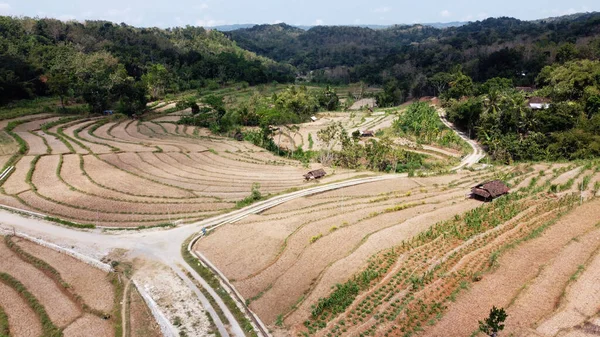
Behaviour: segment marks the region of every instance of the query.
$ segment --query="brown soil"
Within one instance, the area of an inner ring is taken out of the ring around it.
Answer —
[[[44,273],[29,264],[24,262],[18,257],[2,242],[0,246],[0,256],[3,256],[0,260],[0,271],[7,273],[21,282],[31,294],[33,294],[44,307],[53,323],[60,327],[65,327],[80,316],[81,312],[75,303],[72,302],[59,286],[50,279],[44,275]]]
[[[155,321],[152,314],[137,290],[132,286],[130,293],[129,321],[130,335],[133,337],[160,337],[162,334],[158,325]]]
[[[65,337],[84,337],[95,336],[110,337],[114,336],[114,330],[110,322],[111,321],[104,320],[96,316],[89,314],[87,314],[82,317],[78,319],[66,328],[63,332]]]
[[[512,332],[518,335],[525,334],[528,329],[545,316],[552,313],[570,276],[577,270],[577,265],[585,262],[593,250],[600,245],[597,234],[582,239],[583,244],[571,241],[593,229],[600,219],[600,214],[597,210],[600,205],[600,201],[592,201],[578,208],[549,228],[538,238],[526,242],[502,255],[499,260],[499,267],[492,273],[485,275],[482,281],[475,283],[469,291],[460,295],[455,303],[451,305],[440,322],[426,332],[427,336],[454,335],[469,335],[478,328],[477,322],[484,318],[492,306],[505,307],[509,316],[506,323],[508,333]]]
[[[34,157],[32,156],[23,156],[15,166],[15,168],[6,182],[2,186],[7,194],[16,194],[30,189],[29,183],[28,185],[25,180],[28,172],[31,166],[31,162]]]
[[[94,268],[65,254],[59,252],[33,243],[29,241],[17,238],[12,239],[16,243],[27,252],[32,255],[43,260],[54,267],[68,284],[72,286],[74,292],[80,296],[87,305],[96,310],[107,313],[111,311],[114,303],[114,294],[113,287],[108,277],[108,274],[99,269]]]
[[[436,223],[464,212],[480,204],[472,200],[464,200],[465,188],[442,191],[436,185],[451,181],[447,176],[419,179],[400,179],[396,181],[372,183],[329,192],[296,200],[274,208],[261,215],[251,216],[235,224],[222,227],[216,232],[198,242],[196,249],[201,251],[224,272],[246,298],[254,298],[250,306],[266,323],[272,323],[278,315],[287,313],[300,297],[305,298],[298,309],[286,320],[286,324],[294,324],[303,321],[310,311],[310,305],[330,292],[331,286],[343,281],[362,268],[364,261],[380,250],[397,245]],[[405,210],[387,213],[386,209],[399,205],[413,205]],[[323,237],[311,244],[311,238],[319,235]]]
[[[54,154],[61,154],[70,153],[70,151],[64,143],[60,140],[54,136],[52,135],[47,134],[41,131],[38,131],[37,134],[38,134],[46,140],[51,149],[51,153]]]
[[[7,315],[11,337],[21,337],[40,336],[42,332],[41,324],[35,312],[29,307],[27,302],[15,291],[0,281],[0,305]]]

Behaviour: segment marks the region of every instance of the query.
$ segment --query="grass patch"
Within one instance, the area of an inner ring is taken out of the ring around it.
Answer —
[[[70,227],[81,229],[93,229],[97,227],[93,224],[81,224],[72,222],[58,218],[49,216],[45,216],[44,220],[53,222]]]
[[[310,238],[309,242],[312,244],[314,243],[323,237],[323,233],[322,235],[321,233],[317,235]]]
[[[578,279],[585,269],[585,266],[583,265],[579,265],[577,268],[576,272],[570,277],[570,281],[576,281]]]
[[[1,307],[0,308],[0,337],[6,337],[10,336],[8,317]]]
[[[241,200],[236,203],[236,208],[242,208],[250,205],[258,201],[264,200],[266,198],[261,194],[260,189],[260,184],[256,183],[255,182],[252,186],[251,190],[251,194],[247,197]]]

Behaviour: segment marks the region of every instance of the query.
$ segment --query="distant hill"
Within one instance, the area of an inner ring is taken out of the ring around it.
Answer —
[[[222,25],[206,28],[217,30],[223,32],[229,32],[242,29],[247,29],[252,28],[260,24],[234,24],[232,25]],[[467,22],[455,22],[441,23],[423,23],[422,25],[426,26],[430,26],[435,28],[439,28],[458,27],[467,24]],[[352,27],[369,28],[374,30],[385,29],[390,27],[394,25],[382,25],[369,24],[365,25],[341,25],[344,26]],[[317,26],[309,25],[291,25],[304,30],[309,30]]]
[[[497,76],[513,79],[517,84],[532,85],[539,71],[546,65],[553,63],[559,48],[568,42],[578,45],[589,45],[600,50],[600,13],[584,13],[534,21],[525,21],[507,17],[493,18],[469,23],[459,22],[387,26],[377,29],[355,26],[333,26],[297,27],[285,24],[260,25],[224,33],[240,47],[283,63],[289,63],[298,69],[299,73],[310,74],[313,81],[349,83],[360,81],[383,84],[392,79],[407,82],[402,91],[415,91],[421,84],[422,79],[438,72],[450,71],[457,65],[462,66],[465,72],[478,82]],[[599,44],[591,44],[596,37]]]
[[[222,25],[210,27],[206,27],[206,28],[213,29],[223,32],[227,32],[242,29],[252,28],[253,27],[257,25],[255,24],[234,24],[232,25]]]

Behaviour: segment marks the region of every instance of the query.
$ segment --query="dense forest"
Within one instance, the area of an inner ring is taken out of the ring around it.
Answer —
[[[123,112],[130,114],[139,110],[147,93],[153,98],[161,97],[164,93],[217,85],[233,81],[254,84],[276,81],[288,82],[294,79],[291,67],[282,65],[239,48],[220,32],[194,27],[177,28],[164,30],[156,28],[138,28],[101,21],[67,22],[51,19],[40,19],[0,17],[0,103],[49,95],[65,97],[82,97],[96,113],[115,105]]]
[[[333,83],[352,83],[360,81],[382,85],[395,79],[404,97],[430,95],[437,95],[436,88],[426,80],[439,72],[448,72],[459,65],[475,82],[483,82],[491,78],[500,77],[512,79],[516,85],[532,85],[542,68],[566,57],[600,58],[600,13],[590,13],[537,21],[523,21],[511,18],[491,18],[457,27],[441,29],[421,25],[397,26],[379,30],[347,26],[315,27],[307,31],[284,24],[257,26],[225,33],[241,47],[278,61],[291,64],[313,81]]]

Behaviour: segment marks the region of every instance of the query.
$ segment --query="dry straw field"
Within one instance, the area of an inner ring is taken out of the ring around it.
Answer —
[[[141,336],[152,335],[135,333],[139,331],[155,332],[157,328],[145,302],[141,301],[132,287],[123,298],[125,278],[118,274],[97,269],[66,254],[17,237],[4,236],[0,245],[0,327],[3,336],[23,337],[36,336],[94,336],[105,337],[122,335],[124,321],[131,332],[130,336]],[[126,318],[122,316],[122,299],[129,300]]]
[[[56,117],[43,115],[3,122],[5,128],[22,143],[22,155],[8,176],[2,182],[0,204],[27,210],[79,224],[92,224],[108,227],[136,227],[193,222],[211,217],[236,207],[236,203],[249,195],[253,185],[259,184],[262,195],[275,194],[310,185],[303,181],[303,174],[313,167],[305,167],[298,162],[275,156],[248,143],[210,135],[205,130],[175,124],[171,116],[145,122],[131,120],[110,122],[105,119],[82,119],[75,117]],[[357,173],[331,170],[323,182],[355,177]],[[8,152],[17,147],[13,141],[0,145]],[[11,159],[1,156],[5,162]]]
[[[250,307],[279,335],[350,336],[407,336],[412,334],[466,336],[477,333],[478,323],[494,305],[506,308],[509,316],[510,331],[517,335],[556,336],[565,331],[573,331],[573,336],[587,336],[581,332],[596,328],[592,320],[598,311],[597,290],[597,270],[600,229],[600,204],[594,198],[600,187],[600,167],[595,164],[538,164],[479,171],[466,171],[450,176],[402,179],[368,184],[337,190],[295,200],[221,228],[198,242],[195,248],[216,264],[243,295]],[[476,183],[499,178],[508,181],[513,191],[510,195],[484,205],[465,196]],[[584,200],[591,200],[579,207],[581,189]]]

